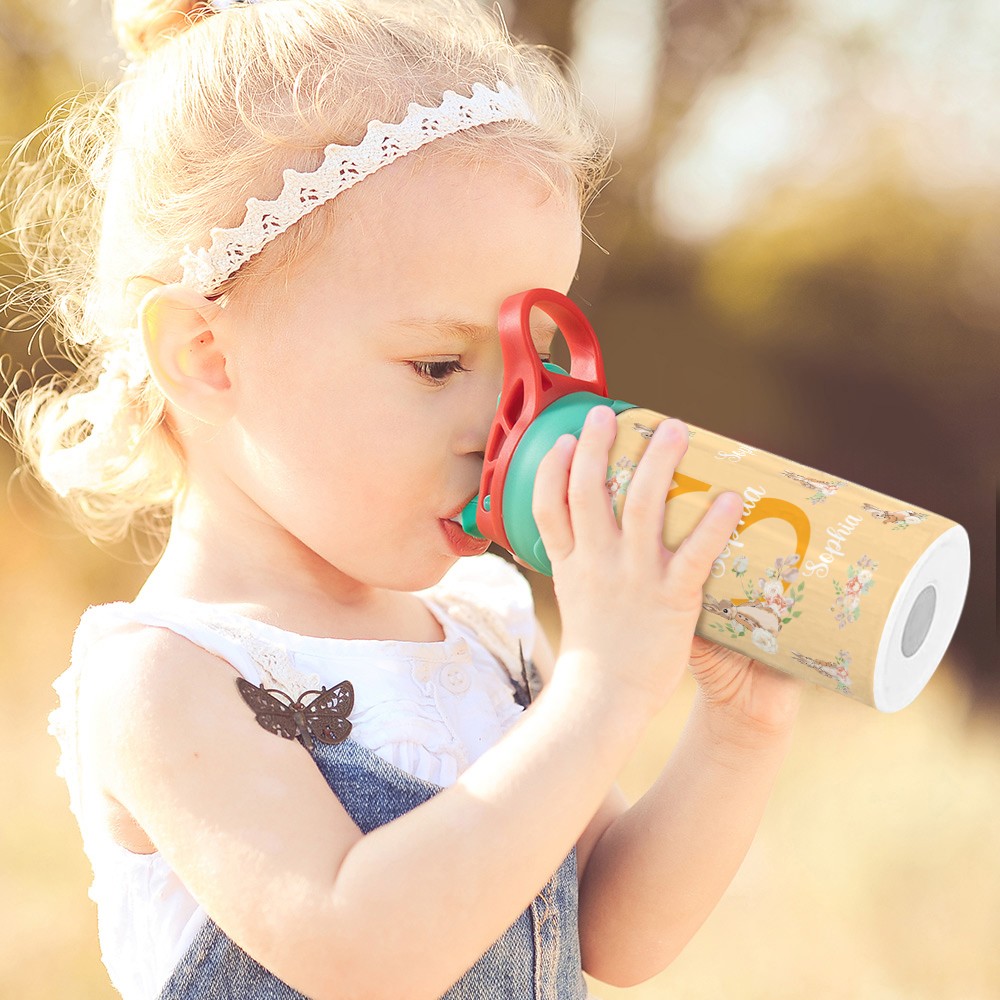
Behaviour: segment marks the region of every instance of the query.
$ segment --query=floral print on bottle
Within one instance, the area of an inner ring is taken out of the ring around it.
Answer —
[[[610,496],[615,514],[620,517],[622,507],[628,488],[638,464],[625,456],[621,456],[614,465],[608,467],[605,485]]]
[[[849,565],[848,570],[848,580],[842,585],[836,578],[831,582],[837,597],[830,610],[834,612],[838,627],[842,629],[847,625],[858,620],[861,614],[861,598],[871,590],[875,583],[873,576],[878,567],[878,562],[863,554],[856,561],[857,565]]]

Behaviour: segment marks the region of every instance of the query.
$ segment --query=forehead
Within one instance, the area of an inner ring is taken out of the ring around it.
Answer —
[[[306,253],[288,282],[290,309],[303,302],[328,315],[347,312],[374,322],[437,329],[443,334],[459,331],[472,338],[495,335],[497,310],[505,297],[535,286],[567,291],[576,271],[583,238],[575,195],[555,191],[524,167],[502,161],[472,164],[450,156],[406,156],[369,177],[339,197],[323,239]],[[537,309],[531,325],[538,330],[554,325]]]
[[[466,149],[450,150],[444,143],[439,150],[432,144],[392,163],[345,193],[353,198],[348,211],[341,212],[341,224],[348,219],[368,227],[374,225],[397,240],[419,235],[428,240],[439,235],[451,241],[492,242],[518,235],[517,226],[525,226],[520,235],[530,241],[532,228],[560,216],[579,237],[580,213],[575,191],[508,157],[494,160],[483,158],[472,159]]]
[[[580,214],[575,177],[566,166],[556,161],[547,167],[541,165],[545,161],[503,140],[487,139],[480,145],[474,145],[467,134],[443,138],[419,148],[382,168],[348,191],[368,213],[390,213],[396,209],[396,198],[411,198],[418,193],[425,199],[437,200],[442,197],[447,200],[460,191],[470,195],[483,187],[516,186],[525,191],[534,190],[538,206],[542,206],[551,196],[572,208],[578,218]]]

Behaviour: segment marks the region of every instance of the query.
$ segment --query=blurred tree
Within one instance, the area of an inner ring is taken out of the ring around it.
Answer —
[[[553,48],[560,58],[572,55],[574,27],[579,0],[548,0],[544,3],[533,3],[521,0],[515,4],[506,6],[514,9],[513,18],[506,19],[512,34]]]
[[[0,0],[0,90],[5,96],[0,108],[0,161],[6,159],[15,143],[34,132],[54,105],[78,91],[84,83],[75,69],[73,59],[41,9],[22,0]],[[49,345],[50,337],[36,327],[36,319],[25,315],[11,304],[6,295],[0,295],[0,359],[5,359],[0,372],[5,374],[38,364],[43,344]],[[15,287],[21,280],[23,263],[4,238],[10,220],[3,213],[0,217],[0,292]]]

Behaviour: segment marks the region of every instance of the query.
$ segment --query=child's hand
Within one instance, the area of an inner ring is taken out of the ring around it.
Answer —
[[[803,681],[768,667],[746,655],[694,635],[689,660],[693,675],[710,707],[725,713],[737,724],[765,734],[781,731],[791,726],[797,715]]]
[[[702,610],[702,591],[712,566],[742,516],[742,499],[731,493],[720,495],[675,553],[663,546],[665,505],[675,469],[687,448],[687,426],[672,418],[659,424],[642,456],[629,487],[620,529],[616,522],[606,487],[609,451],[618,429],[612,408],[602,405],[590,410],[578,442],[569,435],[561,437],[539,465],[533,496],[533,513],[553,569],[553,582],[563,624],[559,659],[568,658],[604,686],[639,695],[650,712],[658,710],[672,694],[688,665],[695,625]]]

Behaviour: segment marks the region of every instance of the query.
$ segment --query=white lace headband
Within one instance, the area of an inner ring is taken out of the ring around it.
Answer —
[[[355,147],[332,143],[325,148],[324,162],[311,173],[285,169],[282,192],[272,201],[248,198],[242,225],[231,229],[212,228],[212,246],[192,252],[189,246],[179,260],[184,270],[181,284],[208,295],[274,238],[312,211],[384,166],[434,140],[486,123],[515,120],[535,123],[537,119],[519,91],[498,80],[496,91],[481,83],[473,83],[471,98],[446,90],[440,104],[433,108],[411,103],[403,120],[397,124],[369,121],[364,139]]]

